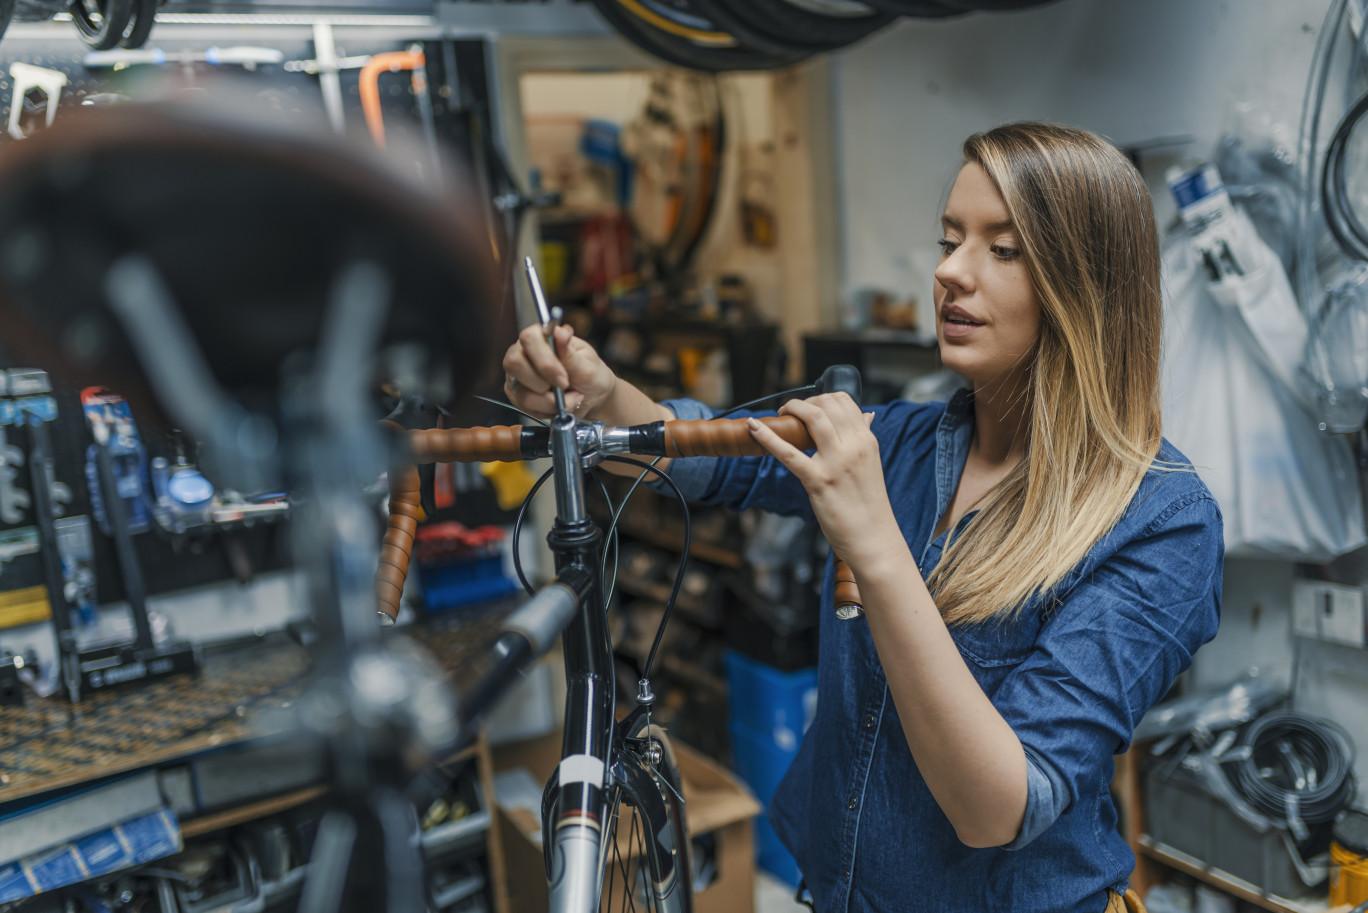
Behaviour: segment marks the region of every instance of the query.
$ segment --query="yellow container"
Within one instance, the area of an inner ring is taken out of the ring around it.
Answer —
[[[1345,904],[1356,905],[1368,900],[1368,815],[1351,811],[1335,824],[1330,851],[1331,862],[1329,888],[1329,903],[1331,907]]]

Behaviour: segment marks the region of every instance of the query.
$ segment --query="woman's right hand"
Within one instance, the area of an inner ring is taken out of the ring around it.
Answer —
[[[587,419],[613,392],[619,380],[590,344],[575,336],[570,325],[559,325],[554,330],[556,345],[554,352],[541,324],[531,324],[522,330],[516,342],[507,350],[502,363],[506,376],[504,391],[510,403],[526,412],[543,417],[554,415],[556,410],[553,386],[563,389],[566,408],[581,419]]]

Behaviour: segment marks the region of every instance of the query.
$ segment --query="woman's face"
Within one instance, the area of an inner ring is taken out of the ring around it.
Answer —
[[[942,255],[935,273],[936,330],[944,365],[977,385],[1010,378],[1011,374],[1027,365],[1040,332],[1041,310],[1004,201],[982,166],[970,162],[962,168],[951,191],[942,220]]]

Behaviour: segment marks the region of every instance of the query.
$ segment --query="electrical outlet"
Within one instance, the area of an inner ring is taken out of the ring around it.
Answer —
[[[1317,592],[1318,583],[1302,580],[1294,580],[1293,585],[1292,614],[1292,627],[1294,636],[1310,639],[1319,639],[1319,620]]]
[[[1294,635],[1360,647],[1365,646],[1365,614],[1363,590],[1358,587],[1340,585],[1316,581],[1294,580],[1292,623]]]

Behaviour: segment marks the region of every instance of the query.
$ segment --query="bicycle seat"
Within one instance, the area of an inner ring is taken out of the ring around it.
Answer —
[[[132,256],[151,268],[215,380],[231,399],[273,416],[284,376],[319,344],[340,277],[351,264],[367,262],[378,266],[389,292],[374,327],[372,352],[405,352],[429,401],[443,403],[472,386],[495,361],[490,341],[501,318],[483,203],[468,194],[440,193],[351,141],[207,104],[203,97],[194,104],[167,102],[84,110],[0,151],[0,339],[8,354],[79,385],[100,384],[119,390],[140,410],[167,415],[156,403],[145,360],[158,338],[134,340],[127,316],[111,304],[111,270]]]

